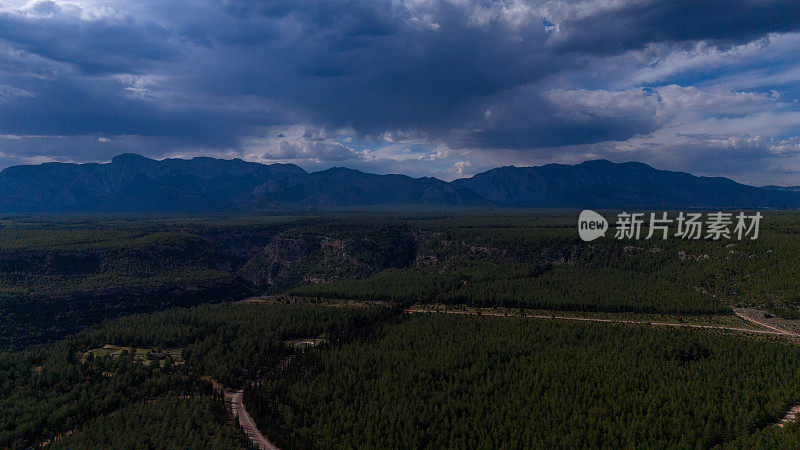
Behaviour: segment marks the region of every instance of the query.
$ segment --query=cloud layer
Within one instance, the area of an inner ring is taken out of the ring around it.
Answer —
[[[726,5],[694,0],[485,1],[479,0],[280,0],[265,2],[237,0],[116,1],[78,0],[0,4],[0,166],[43,161],[103,161],[130,150],[154,157],[205,155],[297,163],[311,170],[339,164],[377,172],[398,172],[454,178],[499,165],[578,161],[598,157],[649,162],[663,168],[734,177],[744,182],[799,184],[800,2],[794,1],[741,1]]]

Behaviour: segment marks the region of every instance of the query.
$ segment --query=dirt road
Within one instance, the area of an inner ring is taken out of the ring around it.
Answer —
[[[278,447],[273,444],[259,431],[254,421],[245,408],[243,402],[243,390],[239,390],[234,392],[226,389],[220,383],[210,378],[206,378],[212,385],[215,391],[223,394],[226,402],[234,419],[238,419],[240,425],[252,443],[262,450],[278,450]],[[274,369],[276,373],[285,370],[296,355],[290,355],[279,362]],[[259,386],[263,383],[263,379],[250,382],[251,386]]]
[[[775,328],[740,316],[744,319],[769,329],[759,330],[721,325],[711,325],[649,321],[603,318],[594,318],[570,316],[544,315],[531,315],[519,316],[496,313],[483,313],[479,314],[475,312],[447,310],[437,311],[411,307],[404,312],[411,314],[418,313],[451,314],[474,315],[505,317],[518,317],[538,319],[565,320],[596,322],[631,324],[647,325],[669,327],[681,327],[724,330],[750,333],[780,335],[787,336],[798,336],[797,334]]]
[[[273,444],[263,436],[256,426],[252,418],[245,408],[242,402],[243,390],[239,390],[231,395],[231,406],[234,416],[238,417],[239,422],[244,431],[253,444],[254,444],[262,450],[278,450],[278,447]]]
[[[252,418],[247,411],[243,404],[243,389],[233,392],[226,389],[219,383],[213,379],[207,378],[212,385],[215,391],[224,395],[225,401],[229,408],[231,415],[234,420],[238,419],[240,425],[252,443],[262,450],[278,450],[278,447],[273,444],[259,431]]]

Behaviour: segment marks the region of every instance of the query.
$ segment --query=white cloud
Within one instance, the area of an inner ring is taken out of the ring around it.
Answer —
[[[459,175],[463,175],[467,173],[466,170],[471,166],[471,162],[469,161],[458,161],[453,164],[454,169],[455,169],[457,174]]]

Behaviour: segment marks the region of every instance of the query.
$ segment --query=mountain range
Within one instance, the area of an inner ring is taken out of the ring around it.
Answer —
[[[49,163],[8,167],[0,173],[0,213],[85,212],[249,211],[349,207],[376,205],[439,205],[475,207],[631,208],[795,208],[800,206],[800,192],[789,188],[747,186],[722,177],[698,177],[687,173],[658,170],[640,162],[614,163],[604,160],[587,161],[576,165],[550,164],[537,167],[501,167],[450,182],[428,177],[414,178],[403,175],[378,175],[340,167],[310,173],[293,164],[263,164],[234,159],[230,160],[207,158],[153,160],[134,154],[122,154],[105,164]]]

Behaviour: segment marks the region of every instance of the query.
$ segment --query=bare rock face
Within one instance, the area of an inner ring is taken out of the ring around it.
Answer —
[[[351,254],[349,250],[359,246],[357,242],[331,238],[324,236],[308,236],[298,239],[279,237],[274,240],[259,253],[245,264],[241,272],[243,278],[259,287],[286,286],[301,281],[322,282],[339,278],[343,274],[359,276],[374,273],[379,267],[360,260]]]
[[[352,235],[342,231],[334,236],[308,234],[297,237],[278,236],[274,239],[259,252],[244,264],[240,272],[241,277],[261,288],[279,287],[287,287],[300,282],[324,282],[337,279],[368,276],[386,268],[411,266],[415,253],[415,243],[410,234],[402,230],[383,230],[386,236],[378,235],[379,231],[357,235]]]
[[[277,285],[291,282],[301,270],[301,266],[312,244],[309,239],[293,239],[278,237],[265,247],[263,251],[252,258],[242,267],[241,274],[244,279],[258,286]]]

